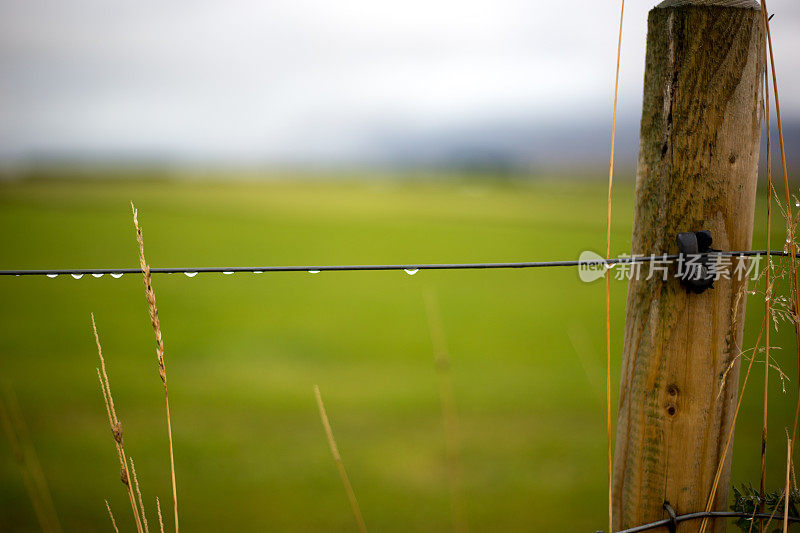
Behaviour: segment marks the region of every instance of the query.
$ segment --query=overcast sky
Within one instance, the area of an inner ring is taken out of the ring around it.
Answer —
[[[370,158],[377,137],[394,137],[471,128],[484,123],[523,122],[529,125],[610,121],[619,2],[594,0],[338,0],[190,0],[118,2],[107,0],[0,0],[0,158],[7,159],[47,153],[107,153],[238,161],[357,161]],[[800,1],[770,0],[774,43],[785,118],[800,118]],[[647,11],[654,1],[630,0],[626,3],[622,54],[620,112],[621,118],[635,125],[640,107]]]

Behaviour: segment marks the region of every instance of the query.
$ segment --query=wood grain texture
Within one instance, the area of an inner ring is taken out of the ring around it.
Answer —
[[[707,6],[734,7],[759,9],[759,3],[755,0],[665,0],[656,7],[659,8],[663,8],[684,6],[688,6],[692,5],[697,6]]]
[[[632,254],[677,253],[676,233],[708,228],[714,236],[714,249],[747,250],[751,247],[762,111],[763,44],[760,13],[755,2],[735,0],[668,0],[652,10],[649,17]],[[667,499],[679,514],[704,510],[731,423],[737,394],[745,302],[743,281],[720,280],[704,294],[688,294],[674,277],[674,268],[667,279],[631,280],[628,293],[613,484],[614,530],[666,518],[662,505]],[[729,450],[713,509],[727,509],[731,454]],[[698,523],[684,522],[678,531],[697,531]],[[717,521],[715,532],[724,530],[724,521]]]

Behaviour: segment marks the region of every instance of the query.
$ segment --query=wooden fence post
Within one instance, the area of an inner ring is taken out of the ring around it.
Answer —
[[[713,248],[724,250],[747,250],[751,247],[763,102],[764,55],[761,12],[756,0],[666,0],[650,11],[649,18],[632,249],[632,254],[677,254],[676,233],[710,229],[714,238]],[[668,517],[662,507],[666,499],[679,514],[704,510],[720,459],[725,462],[712,509],[727,510],[731,449],[722,457],[737,398],[740,354],[744,321],[746,281],[719,279],[713,288],[701,294],[688,293],[674,276],[674,264],[665,281],[658,272],[648,281],[646,264],[640,278],[629,283],[613,482],[614,530],[627,528]],[[698,531],[699,522],[683,522],[677,531]],[[724,521],[718,520],[708,531],[724,531]]]

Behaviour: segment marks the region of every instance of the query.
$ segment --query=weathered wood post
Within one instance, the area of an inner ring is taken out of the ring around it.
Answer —
[[[666,0],[650,11],[649,18],[632,249],[632,254],[677,254],[676,233],[710,229],[714,238],[713,248],[724,250],[747,250],[751,247],[761,126],[764,61],[762,19],[756,0]],[[674,276],[674,264],[665,282],[658,273],[648,280],[646,274],[629,283],[613,482],[614,530],[667,518],[662,506],[666,499],[679,514],[704,510],[732,421],[737,395],[745,307],[744,280],[721,280],[702,294],[688,293]],[[712,509],[727,510],[731,453],[729,449]],[[699,522],[683,522],[678,531],[698,531]],[[719,520],[708,531],[722,531],[725,523]]]

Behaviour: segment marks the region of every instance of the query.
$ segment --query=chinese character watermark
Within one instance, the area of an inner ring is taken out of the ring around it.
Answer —
[[[585,251],[580,254],[578,264],[579,278],[584,282],[591,282],[604,277],[607,270],[611,270],[611,274],[616,281],[645,281],[658,280],[666,282],[670,277],[686,281],[707,282],[711,285],[715,280],[746,280],[755,281],[760,277],[762,254],[749,255],[715,252],[700,254],[687,254],[669,255],[665,254],[635,255],[622,255],[616,258],[607,260],[597,253],[590,251]]]

